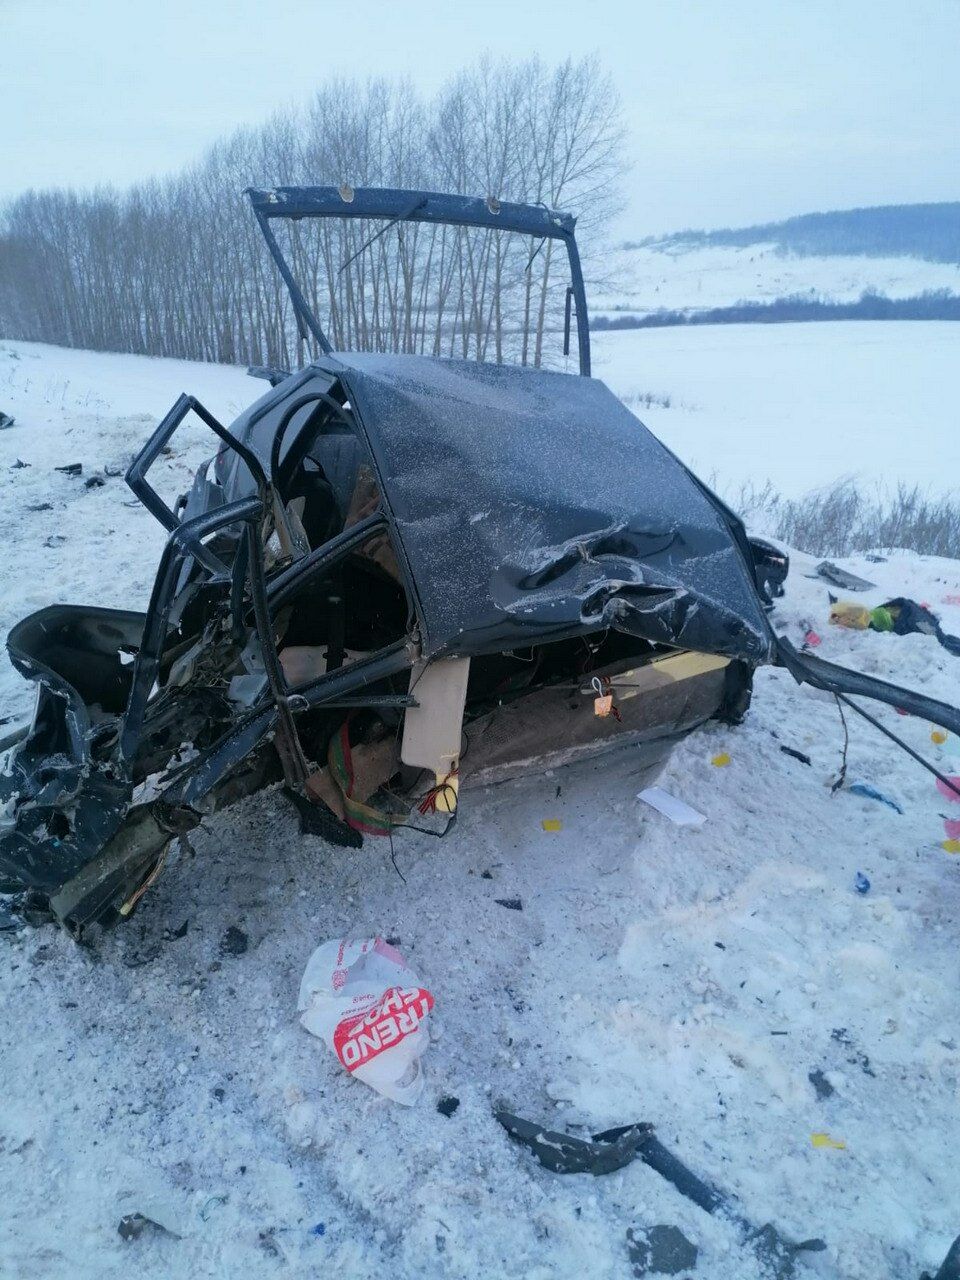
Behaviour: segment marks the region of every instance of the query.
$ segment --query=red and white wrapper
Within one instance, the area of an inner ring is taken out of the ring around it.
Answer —
[[[298,1006],[303,1027],[326,1042],[346,1070],[382,1094],[405,1105],[414,1105],[423,1090],[423,1076],[419,1058],[429,1043],[425,1020],[434,1003],[433,995],[423,987],[400,953],[381,938],[354,941],[345,939],[321,944],[309,959],[301,983]]]

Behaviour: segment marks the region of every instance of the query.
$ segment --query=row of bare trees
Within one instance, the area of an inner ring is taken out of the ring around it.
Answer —
[[[619,104],[607,77],[592,58],[546,67],[537,59],[512,64],[483,58],[427,101],[404,83],[335,81],[322,87],[304,110],[281,113],[260,128],[242,130],[215,145],[199,163],[174,178],[141,183],[125,191],[29,191],[0,211],[0,335],[91,348],[220,361],[291,365],[297,362],[295,325],[284,289],[242,192],[247,186],[320,185],[382,186],[460,192],[542,204],[575,212],[587,267],[597,279],[604,228],[616,207],[623,138]],[[411,351],[542,364],[558,328],[566,275],[553,243],[490,232],[406,224],[373,238],[384,224],[320,220],[274,224],[302,289],[336,348]]]

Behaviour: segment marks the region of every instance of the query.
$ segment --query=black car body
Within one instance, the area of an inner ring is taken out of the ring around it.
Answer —
[[[956,712],[793,651],[770,627],[768,590],[781,591],[786,562],[769,544],[751,545],[739,520],[590,373],[589,335],[572,219],[545,209],[421,193],[316,189],[252,193],[254,208],[290,289],[298,325],[316,341],[317,357],[295,374],[270,371],[271,389],[226,429],[192,398],[183,395],[130,468],[128,483],[170,533],[146,614],[62,605],[43,610],[13,627],[7,645],[16,668],[39,686],[35,720],[11,745],[0,781],[0,874],[8,884],[33,890],[71,930],[129,915],[162,866],[166,847],[217,807],[280,780],[318,831],[341,843],[389,830],[415,807],[454,815],[461,784],[487,783],[631,744],[638,748],[639,784],[654,780],[675,742],[711,716],[739,719],[748,705],[753,669],[767,662],[788,665],[799,680],[904,704],[905,695],[933,719],[956,728]],[[580,375],[420,355],[331,352],[267,225],[271,218],[327,216],[444,221],[551,236],[566,243],[572,272],[567,321],[575,303]],[[190,411],[202,417],[222,446],[173,509],[149,485],[149,468]]]

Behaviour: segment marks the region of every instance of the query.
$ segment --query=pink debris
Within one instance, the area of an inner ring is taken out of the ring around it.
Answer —
[[[939,791],[949,800],[960,803],[960,779],[960,775],[951,775],[948,780],[959,790],[955,791],[942,780],[938,778],[936,784]]]

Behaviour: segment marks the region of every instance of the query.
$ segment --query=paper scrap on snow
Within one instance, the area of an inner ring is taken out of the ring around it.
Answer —
[[[731,758],[729,754],[725,752],[722,752],[712,757],[711,762],[715,767],[723,767],[728,766],[731,762]]]
[[[638,793],[638,798],[679,826],[701,826],[706,820],[706,816],[663,789],[655,786],[643,790]]]
[[[546,818],[542,820],[542,829],[546,832],[558,832],[562,830],[562,823],[560,819],[554,818]]]

